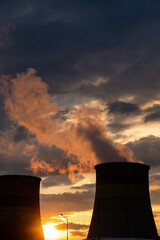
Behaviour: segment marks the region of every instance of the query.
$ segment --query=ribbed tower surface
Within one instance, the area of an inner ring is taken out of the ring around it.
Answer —
[[[30,176],[16,175],[5,175],[0,177],[0,239],[5,240],[44,240],[42,228],[41,223],[40,213],[39,198],[39,187],[41,179],[37,177]]]
[[[94,207],[93,214],[89,231],[87,239],[90,240],[94,239],[95,240],[101,239],[102,240],[113,238],[124,239],[158,239],[158,236],[155,224],[151,207],[149,191],[148,174],[150,167],[147,165],[138,163],[120,162],[115,162],[113,163],[108,163],[100,164],[95,166],[96,172],[96,191]]]

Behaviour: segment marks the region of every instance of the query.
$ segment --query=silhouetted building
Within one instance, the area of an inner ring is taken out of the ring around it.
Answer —
[[[37,177],[30,176],[14,175],[5,175],[0,177],[0,239],[5,240],[44,240],[42,228],[41,223],[39,201],[39,187],[41,179]]]
[[[108,163],[100,164],[95,166],[96,172],[96,191],[94,209],[90,227],[87,239],[90,240],[94,239],[95,240],[99,239],[103,240],[111,238],[122,238],[147,239],[157,239],[158,236],[152,212],[149,193],[148,172],[150,168],[148,165],[138,163],[120,162],[116,162],[112,163]]]

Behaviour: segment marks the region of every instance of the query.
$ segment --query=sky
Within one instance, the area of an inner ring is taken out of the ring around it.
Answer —
[[[42,223],[46,240],[66,239],[66,220],[59,215],[64,214],[69,220],[69,239],[83,240],[87,235],[93,208],[95,189],[95,176],[94,165],[98,163],[116,161],[142,162],[151,166],[150,175],[150,189],[151,201],[157,228],[160,232],[160,127],[160,17],[160,0],[154,0],[63,0],[20,0],[6,0],[0,2],[0,174],[20,174],[35,175],[42,178],[40,196]]]

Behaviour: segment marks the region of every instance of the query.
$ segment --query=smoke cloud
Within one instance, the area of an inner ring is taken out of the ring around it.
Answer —
[[[40,143],[49,147],[55,146],[65,151],[68,157],[72,160],[68,164],[68,168],[66,169],[57,162],[52,166],[47,163],[38,161],[36,152],[31,161],[31,168],[35,173],[40,168],[44,169],[44,171],[53,171],[58,169],[61,174],[68,172],[71,174],[74,173],[90,172],[95,164],[104,162],[119,161],[133,161],[133,155],[131,150],[126,146],[118,144],[114,144],[113,141],[107,138],[105,124],[102,118],[100,111],[82,106],[75,107],[70,116],[67,120],[53,118],[59,111],[57,103],[50,101],[51,97],[48,91],[48,85],[36,74],[36,70],[29,68],[25,73],[18,73],[15,77],[11,76],[2,76],[0,82],[0,88],[4,101],[4,107],[9,119],[14,122],[28,129],[31,133],[35,135],[37,139]],[[76,161],[76,165],[72,163]]]

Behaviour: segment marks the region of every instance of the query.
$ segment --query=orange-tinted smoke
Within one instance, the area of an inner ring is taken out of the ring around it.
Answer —
[[[48,93],[48,86],[41,78],[36,75],[36,71],[33,69],[27,69],[26,73],[18,73],[15,77],[7,76],[3,76],[1,79],[1,92],[3,96],[5,105],[5,110],[10,120],[13,121],[26,128],[31,132],[35,134],[37,139],[40,143],[50,147],[54,145],[59,148],[63,149],[71,159],[77,158],[78,163],[75,165],[70,162],[67,170],[71,173],[80,172],[90,172],[95,164],[102,162],[119,161],[133,161],[131,149],[123,145],[115,145],[111,140],[106,137],[106,130],[104,122],[102,119],[100,111],[82,106],[77,107],[73,112],[71,118],[65,121],[61,119],[53,118],[53,117],[58,111],[57,103],[50,101],[51,97]],[[40,164],[32,158],[31,165],[33,169],[37,169],[40,167],[45,168],[45,166],[51,171],[53,170],[51,166],[43,164],[44,162]],[[60,172],[65,172],[65,169],[60,168]]]

